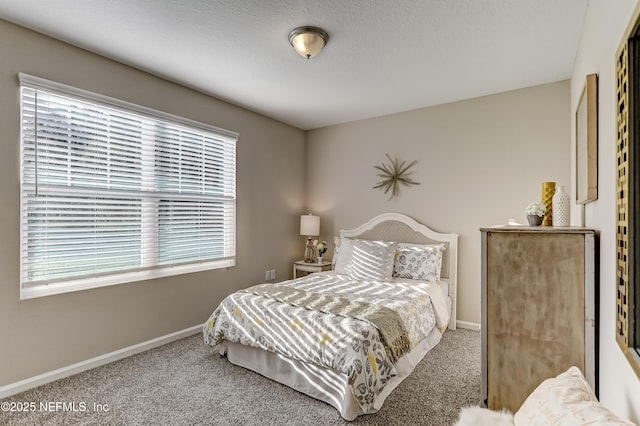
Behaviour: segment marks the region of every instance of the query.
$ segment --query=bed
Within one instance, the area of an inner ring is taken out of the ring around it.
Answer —
[[[457,284],[457,234],[436,232],[407,216],[395,213],[378,215],[358,228],[340,231],[340,243],[334,251],[334,269],[279,283],[260,284],[234,293],[223,300],[203,326],[204,341],[216,349],[232,363],[254,371],[335,407],[344,419],[353,420],[359,415],[377,412],[393,389],[410,374],[419,361],[439,342],[446,328],[455,329]]]

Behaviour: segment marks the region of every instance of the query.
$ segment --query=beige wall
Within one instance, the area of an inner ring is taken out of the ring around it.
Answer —
[[[600,230],[600,375],[600,400],[617,414],[640,424],[640,380],[632,369],[615,341],[616,296],[616,138],[617,134],[615,113],[617,109],[615,63],[617,50],[637,4],[637,0],[622,0],[615,2],[604,0],[591,0],[588,7],[579,49],[571,81],[571,109],[575,112],[585,81],[585,75],[596,72],[599,77],[598,118],[598,200],[586,205],[584,209],[585,225]],[[576,207],[575,217],[580,218],[582,209]],[[572,130],[575,122],[572,114]]]
[[[379,213],[393,211],[408,214],[439,231],[460,233],[459,296],[459,320],[480,323],[480,245],[478,227],[502,223],[511,217],[524,222],[524,206],[539,198],[540,181],[552,180],[572,186],[573,117],[586,73],[599,73],[599,199],[585,207],[586,225],[601,230],[600,394],[602,402],[617,413],[640,424],[640,383],[614,341],[615,301],[615,52],[636,5],[636,0],[621,0],[614,6],[604,0],[591,0],[572,80],[310,131],[306,134],[294,128],[13,25],[0,20],[0,220],[0,386],[202,323],[222,297],[231,291],[263,279],[264,270],[276,268],[281,279],[290,275],[290,260],[297,257],[302,242],[297,234],[297,217],[304,209],[321,215],[322,237],[329,241],[342,228],[353,227]],[[23,301],[19,301],[19,149],[17,72],[25,72],[239,132],[238,157],[238,266],[227,270],[205,272]],[[402,159],[417,160],[414,176],[422,185],[404,190],[398,199],[390,201],[379,191],[370,188],[378,181],[372,166],[385,160],[384,152]],[[573,223],[579,222],[583,209],[573,205]]]
[[[304,132],[259,115],[0,20],[0,200],[0,357],[0,386],[8,384],[138,343],[203,323],[222,298],[231,291],[264,280],[264,270],[276,268],[280,277],[289,277],[291,262],[303,243],[298,234],[298,217],[304,206]],[[237,266],[229,269],[196,273],[23,301],[19,299],[19,112],[18,72],[23,72],[160,110],[234,131],[240,134],[237,150],[237,233]]]
[[[570,179],[570,114],[569,81],[555,83],[478,98],[310,131],[307,135],[307,206],[309,211],[321,215],[322,237],[330,241],[339,229],[354,227],[382,212],[400,212],[408,215],[440,232],[455,232],[459,234],[459,263],[458,320],[480,324],[480,227],[506,223],[509,217],[526,223],[525,209],[528,203],[541,200],[541,181],[554,181],[568,186]],[[381,191],[372,189],[378,180],[373,166],[385,161],[385,153],[403,160],[417,160],[413,177],[422,185],[404,189],[398,198],[390,201]]]

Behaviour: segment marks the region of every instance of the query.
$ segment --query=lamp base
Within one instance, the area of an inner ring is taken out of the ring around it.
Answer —
[[[304,256],[304,261],[307,263],[315,263],[316,261],[316,250],[313,244],[311,237],[308,237],[307,242],[305,248]]]

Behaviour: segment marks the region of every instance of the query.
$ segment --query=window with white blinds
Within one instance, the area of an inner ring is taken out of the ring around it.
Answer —
[[[25,298],[201,270],[235,265],[236,171],[236,148],[237,134],[163,113],[20,73],[21,123],[21,296]]]

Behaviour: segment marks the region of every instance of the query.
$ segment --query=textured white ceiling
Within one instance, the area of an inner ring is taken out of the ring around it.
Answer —
[[[309,129],[526,87],[566,79],[571,75],[588,0],[0,0],[0,17],[5,19],[304,129]],[[307,60],[297,55],[289,44],[287,36],[291,29],[303,25],[319,26],[330,34],[330,42],[317,57]]]

